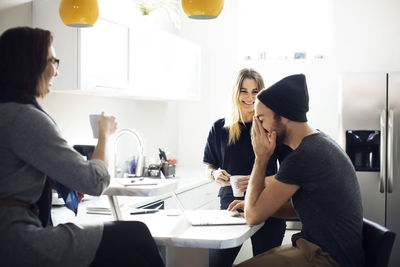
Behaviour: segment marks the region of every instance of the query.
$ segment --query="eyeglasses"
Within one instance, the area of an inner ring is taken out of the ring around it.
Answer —
[[[58,70],[59,65],[60,61],[60,60],[54,57],[53,57],[49,59],[49,62],[52,63],[53,67],[54,65],[55,70]]]

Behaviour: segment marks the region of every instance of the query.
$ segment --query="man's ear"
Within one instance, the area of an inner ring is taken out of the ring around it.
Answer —
[[[288,118],[281,116],[281,122],[285,125],[287,125],[290,121]]]

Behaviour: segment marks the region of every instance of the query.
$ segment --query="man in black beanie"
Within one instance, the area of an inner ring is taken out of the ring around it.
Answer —
[[[229,205],[229,210],[244,209],[247,223],[251,225],[258,224],[270,217],[291,218],[299,218],[303,226],[302,231],[292,236],[292,245],[277,247],[237,265],[241,267],[260,266],[359,266],[363,265],[362,230],[363,219],[360,190],[353,165],[343,150],[327,135],[310,127],[307,123],[306,113],[309,109],[308,105],[309,99],[305,76],[299,73],[285,78],[258,93],[252,130],[252,145],[256,157],[244,202],[236,200]],[[294,149],[282,162],[278,172],[275,176],[265,177],[265,169],[277,143],[283,143]]]

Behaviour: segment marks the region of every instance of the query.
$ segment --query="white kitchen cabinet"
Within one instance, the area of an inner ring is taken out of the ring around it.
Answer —
[[[128,60],[129,50],[129,27],[120,23],[109,20],[103,18],[99,18],[94,27],[79,29],[66,26],[62,22],[58,11],[59,1],[49,0],[34,0],[32,9],[33,15],[33,26],[50,30],[54,36],[54,46],[56,53],[56,57],[60,59],[59,75],[54,81],[54,90],[93,90],[100,87],[107,88],[121,88],[128,89],[129,81],[129,64]]]
[[[199,97],[200,93],[200,47],[194,43],[171,34],[169,39],[168,68],[168,81],[171,85],[171,93],[178,99],[182,98],[195,99]]]
[[[80,82],[80,88],[84,90],[99,88],[129,89],[129,27],[118,23],[100,18],[96,23],[96,27],[80,30],[80,52],[79,56],[80,68],[78,75]]]
[[[158,29],[135,17],[135,7],[132,1],[121,0],[115,1],[99,1],[100,16],[94,27],[79,29],[66,26],[62,22],[58,11],[59,1],[51,0],[34,0],[32,10],[33,26],[50,30],[53,34],[56,57],[60,59],[59,75],[54,81],[54,90],[94,94],[124,96],[149,99],[197,99],[200,94],[200,50],[199,46],[173,34]]]
[[[131,71],[132,83],[135,93],[141,95],[144,91],[147,96],[159,97],[167,99],[195,99],[199,97],[200,93],[200,47],[193,43],[168,32],[159,30],[145,24],[135,25],[132,31],[131,38]]]
[[[166,32],[160,31],[144,25],[132,26],[136,28],[132,33],[130,41],[131,47],[131,53],[130,57],[131,61],[131,69],[130,73],[132,78],[132,84],[135,94],[140,95],[144,93],[149,96],[161,98],[167,96],[168,86],[167,81],[168,77],[167,73],[168,67],[168,35]]]

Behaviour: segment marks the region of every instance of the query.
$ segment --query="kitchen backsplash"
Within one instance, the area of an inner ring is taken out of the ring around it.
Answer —
[[[116,117],[118,125],[118,129],[129,128],[133,129],[139,133],[143,139],[144,143],[144,154],[148,157],[158,158],[158,148],[168,148],[172,156],[176,157],[178,142],[177,103],[172,102],[142,101],[97,96],[77,95],[56,92],[48,94],[40,103],[49,114],[54,118],[62,132],[64,137],[71,145],[80,144],[96,144],[97,140],[93,139],[92,132],[89,121],[89,114],[98,114],[104,111],[106,115],[112,115]],[[136,141],[128,137],[121,139],[122,145],[118,146],[119,154],[129,156],[136,153],[128,150],[136,150]]]

